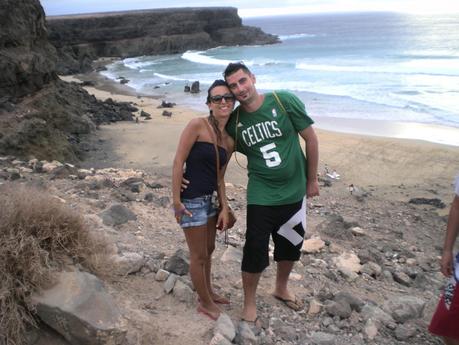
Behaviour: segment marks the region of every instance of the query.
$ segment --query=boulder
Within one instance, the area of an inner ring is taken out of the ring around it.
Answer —
[[[57,283],[51,288],[40,292],[32,296],[31,300],[41,320],[54,329],[73,345],[91,345],[112,344],[117,345],[125,344],[126,330],[123,329],[121,314],[113,299],[106,291],[102,282],[95,276],[85,272],[74,271],[76,272],[62,272],[57,275]]]
[[[199,93],[200,91],[200,85],[199,81],[194,81],[191,86],[190,93]]]
[[[136,220],[137,216],[131,211],[126,207],[120,204],[115,204],[106,209],[98,215],[102,218],[104,224],[110,226],[114,226],[123,224],[131,220]]]
[[[182,249],[178,249],[174,254],[166,263],[164,268],[168,271],[174,273],[178,275],[184,275],[188,274],[189,268],[189,257],[187,252],[186,252]]]
[[[410,296],[400,296],[388,300],[383,304],[383,309],[393,317],[396,322],[400,323],[404,323],[409,320],[423,317],[422,316],[423,312],[426,302],[418,297]]]

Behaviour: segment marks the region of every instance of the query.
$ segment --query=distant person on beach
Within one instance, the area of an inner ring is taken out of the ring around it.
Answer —
[[[310,198],[319,195],[317,172],[318,162],[318,140],[312,126],[313,122],[306,113],[304,104],[293,94],[283,91],[261,94],[255,88],[256,79],[246,65],[241,62],[229,64],[223,73],[229,88],[240,104],[234,111],[226,127],[228,134],[233,138],[236,151],[246,155],[248,161],[247,214],[247,228],[242,263],[242,278],[244,293],[244,305],[241,319],[259,328],[256,304],[256,292],[261,273],[269,264],[268,249],[271,234],[275,245],[274,259],[277,263],[277,275],[273,296],[295,311],[303,308],[303,302],[288,290],[288,280],[295,261],[299,260],[306,227],[306,197]],[[300,144],[298,134],[303,138],[306,144],[307,161]]]
[[[173,206],[176,220],[183,228],[190,254],[190,273],[193,284],[199,297],[198,311],[215,320],[219,317],[221,311],[217,304],[230,304],[229,300],[213,291],[211,280],[211,256],[215,247],[216,229],[226,230],[228,222],[228,206],[225,195],[224,184],[217,181],[217,157],[214,143],[218,143],[220,167],[223,175],[233,144],[225,129],[226,124],[234,107],[235,99],[224,80],[216,80],[209,88],[206,102],[211,113],[205,118],[196,118],[191,120],[182,132],[177,149],[173,164],[172,181]],[[222,202],[221,211],[218,215],[213,196],[218,187]],[[189,181],[189,186],[181,192],[181,184],[183,178]],[[183,170],[186,162],[185,173]]]
[[[453,248],[459,232],[459,174],[455,182],[455,194],[449,214],[441,262],[441,271],[445,276],[450,278],[445,287],[436,310],[433,316],[429,327],[429,331],[434,334],[443,338],[445,344],[450,345],[459,345],[459,277],[459,253],[453,254]]]

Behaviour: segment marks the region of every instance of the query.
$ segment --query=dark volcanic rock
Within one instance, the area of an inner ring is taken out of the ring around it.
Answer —
[[[436,198],[413,198],[409,200],[409,203],[419,205],[431,205],[437,208],[441,208],[442,209],[446,207],[446,206],[440,199]]]
[[[51,81],[58,79],[54,70],[57,57],[55,49],[48,41],[45,23],[45,14],[38,0],[1,0],[0,6],[0,96],[12,98],[22,97],[38,90]]]
[[[19,103],[15,112],[0,118],[0,141],[0,154],[12,154],[19,157],[31,155],[41,159],[56,159],[62,161],[76,161],[82,158],[85,145],[84,138],[94,130],[98,124],[133,119],[132,112],[138,110],[129,103],[118,103],[109,99],[103,102],[90,95],[76,83],[67,83],[57,80],[36,93],[31,97],[26,97],[24,101]]]
[[[49,36],[51,41],[58,50],[59,57],[58,72],[66,74],[88,71],[92,68],[90,63],[97,58],[109,56],[118,57],[128,57],[146,55],[179,53],[191,49],[196,49],[200,50],[223,45],[264,44],[278,43],[278,37],[265,33],[259,28],[243,26],[236,8],[226,7],[217,8],[207,7],[205,8],[185,8],[163,9],[133,11],[71,16],[48,17]]]

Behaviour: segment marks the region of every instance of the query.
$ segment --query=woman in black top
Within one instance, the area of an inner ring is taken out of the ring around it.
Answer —
[[[233,142],[224,129],[234,107],[234,97],[223,80],[216,80],[208,90],[207,102],[210,112],[209,117],[192,119],[182,132],[173,163],[172,185],[173,205],[176,219],[183,229],[190,252],[190,273],[193,284],[199,296],[199,303],[197,310],[214,320],[218,318],[221,312],[216,303],[229,304],[229,300],[213,291],[211,281],[211,256],[215,246],[216,228],[225,230],[228,222],[228,206],[226,200],[223,182],[217,181],[217,161],[214,141],[218,144],[220,167],[223,176],[229,156],[228,152],[232,152]],[[218,187],[222,199],[221,211],[218,215],[213,196]],[[188,188],[181,192],[181,186],[182,178],[188,179],[189,183]],[[182,170],[185,164],[185,172]]]

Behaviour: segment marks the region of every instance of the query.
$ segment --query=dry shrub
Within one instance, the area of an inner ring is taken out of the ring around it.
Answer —
[[[23,343],[26,329],[30,326],[36,326],[33,311],[27,303],[28,297],[36,290],[50,285],[52,272],[62,267],[65,262],[70,262],[69,258],[93,271],[94,267],[91,261],[92,254],[99,252],[104,245],[100,240],[94,240],[85,226],[83,218],[60,201],[42,190],[26,187],[16,184],[0,186],[0,344],[15,345]]]

